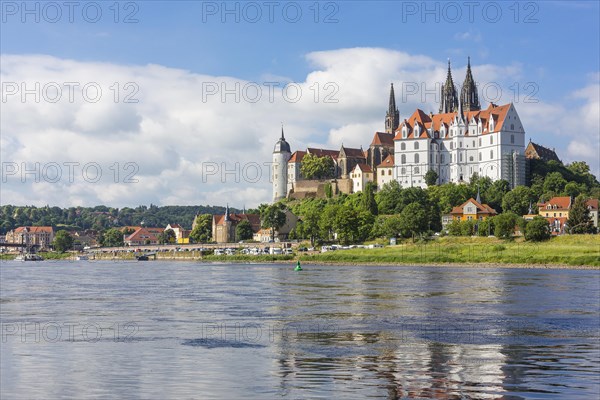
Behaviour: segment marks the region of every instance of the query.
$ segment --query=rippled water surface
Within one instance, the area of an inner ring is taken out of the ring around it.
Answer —
[[[153,399],[312,398],[366,399],[371,398],[547,398],[590,399],[600,397],[600,272],[587,270],[495,269],[443,268],[435,267],[305,266],[304,272],[293,272],[293,265],[223,265],[176,262],[43,262],[37,263],[1,262],[0,267],[0,313],[2,325],[0,398],[4,399],[109,398]]]

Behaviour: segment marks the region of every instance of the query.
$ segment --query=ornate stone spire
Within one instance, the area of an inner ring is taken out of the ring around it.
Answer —
[[[228,221],[230,220],[230,212],[228,203],[227,202],[225,214],[225,219],[223,220]]]
[[[448,58],[448,67],[447,78],[445,83],[441,89],[441,97],[440,108],[439,113],[443,113],[456,112],[458,108],[458,96],[453,81],[451,73],[451,68],[450,61]]]
[[[399,124],[399,111],[396,106],[394,88],[392,82],[391,86],[390,93],[388,110],[386,114],[385,123],[385,128],[387,133],[392,133],[398,128]]]
[[[477,88],[474,80],[472,75],[470,63],[470,57],[468,57],[468,63],[466,75],[461,91],[460,100],[463,110],[467,111],[476,111],[481,109],[478,97]]]

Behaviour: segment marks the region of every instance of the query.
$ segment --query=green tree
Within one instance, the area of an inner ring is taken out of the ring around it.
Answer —
[[[431,169],[427,171],[424,178],[427,185],[428,186],[433,186],[437,184],[439,176],[436,171],[435,171]]]
[[[374,194],[375,184],[372,182],[368,182],[365,187],[362,193],[362,205],[363,209],[369,212],[373,215],[378,215],[378,209]]]
[[[544,193],[553,193],[556,195],[560,195],[563,193],[565,186],[567,182],[563,176],[560,172],[551,172],[545,177],[543,187]]]
[[[462,228],[461,221],[457,220],[452,220],[446,227],[447,231],[450,236],[461,236],[462,234]]]
[[[426,209],[419,203],[415,202],[405,206],[400,215],[402,229],[406,236],[412,235],[413,238],[428,231],[428,218],[426,214]]]
[[[103,233],[101,245],[105,247],[116,247],[124,245],[123,237],[123,233],[119,229],[115,228],[112,228]]]
[[[53,240],[52,244],[55,250],[63,254],[65,251],[70,250],[73,246],[74,240],[72,236],[67,231],[63,230],[59,230],[56,234]]]
[[[493,217],[494,231],[496,237],[501,238],[507,239],[513,237],[515,227],[517,222],[517,215],[511,212],[505,212],[501,214]]]
[[[273,241],[275,238],[275,231],[285,224],[286,220],[286,215],[284,211],[285,207],[282,203],[276,203],[266,207],[261,214],[261,223],[263,228],[271,229],[271,237]]]
[[[242,220],[236,227],[236,236],[238,240],[249,240],[253,238],[253,232],[252,227],[249,221],[247,220]]]
[[[202,214],[197,216],[194,222],[195,224],[189,236],[197,243],[206,243],[212,241],[212,224],[213,216],[209,214]]]
[[[343,204],[337,210],[334,220],[333,229],[336,234],[339,241],[344,244],[349,244],[358,240],[359,234],[359,217],[357,211],[349,205]]]
[[[301,164],[301,172],[305,179],[329,179],[335,177],[335,165],[333,159],[327,156],[320,157],[312,154],[306,154],[303,158]]]
[[[159,239],[159,243],[164,244],[172,244],[176,242],[176,236],[175,232],[171,229],[168,229],[160,233],[158,239]]]
[[[484,202],[500,213],[503,211],[502,206],[502,202],[504,195],[510,191],[510,186],[508,181],[504,180],[497,180],[492,183],[483,194],[483,198]]]
[[[547,220],[544,218],[538,215],[526,224],[525,229],[524,235],[526,240],[534,242],[546,240],[550,238],[551,236],[550,228]]]
[[[518,215],[523,215],[527,213],[529,208],[530,203],[533,199],[532,200],[531,192],[529,188],[525,186],[517,186],[512,190],[504,195],[502,202],[502,208],[503,212],[510,212],[514,213]]]
[[[587,200],[585,196],[581,195],[575,199],[574,203],[569,212],[569,217],[567,221],[568,232],[572,234],[582,234],[595,233],[595,228],[592,221],[589,210],[586,204]]]

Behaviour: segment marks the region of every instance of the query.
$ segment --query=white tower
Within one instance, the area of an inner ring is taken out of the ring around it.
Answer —
[[[287,163],[291,156],[290,147],[284,136],[284,131],[282,126],[281,137],[275,145],[273,153],[272,178],[273,180],[273,202],[275,202],[286,197],[287,195]]]

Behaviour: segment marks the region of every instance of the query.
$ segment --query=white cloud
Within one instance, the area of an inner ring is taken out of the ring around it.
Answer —
[[[313,70],[296,86],[302,93],[295,102],[284,97],[281,88],[288,82],[287,78],[264,74],[264,81],[281,80],[269,99],[269,87],[262,82],[249,82],[233,77],[212,76],[156,65],[133,66],[71,60],[42,55],[2,55],[0,74],[3,86],[0,145],[3,171],[2,203],[70,206],[105,204],[116,206],[135,206],[141,204],[225,204],[251,207],[270,200],[271,192],[268,163],[282,123],[293,150],[315,145],[338,149],[342,145],[367,148],[376,130],[382,130],[387,105],[390,81],[394,83],[397,103],[402,118],[406,118],[418,107],[426,112],[438,110],[439,85],[446,77],[446,61],[379,48],[352,48],[308,53],[305,58]],[[570,122],[557,117],[573,112],[562,105],[515,103],[528,132],[542,133],[547,129],[566,148]],[[524,74],[519,64],[500,66],[473,62],[473,72],[478,82],[496,82],[505,90]],[[6,82],[24,83],[29,90],[55,81],[63,88],[63,98],[53,104],[43,95],[38,103],[32,95],[7,95]],[[578,119],[586,121],[586,129],[593,129],[598,108],[593,86],[572,94],[581,105]],[[39,183],[34,183],[35,173],[22,176],[22,163],[38,164],[40,174],[56,163],[63,169],[61,179],[51,183],[42,175]],[[87,83],[96,83],[103,91],[98,102],[85,101],[80,90]],[[452,68],[455,84],[462,83],[465,71],[466,60]],[[67,82],[77,82],[73,102],[69,102]],[[571,156],[591,157],[574,145],[568,148]],[[92,174],[94,165],[101,167],[102,175],[96,183]],[[74,162],[72,183],[65,162]],[[125,183],[125,178],[131,173],[138,183]],[[257,86],[262,95],[257,102],[251,101],[256,95]],[[256,165],[262,166],[261,176],[256,178]],[[216,89],[219,93],[207,96],[207,89]],[[124,103],[126,95],[138,102]],[[236,92],[221,96],[224,89]],[[553,147],[550,140],[541,143]],[[19,169],[11,176],[14,167]]]

